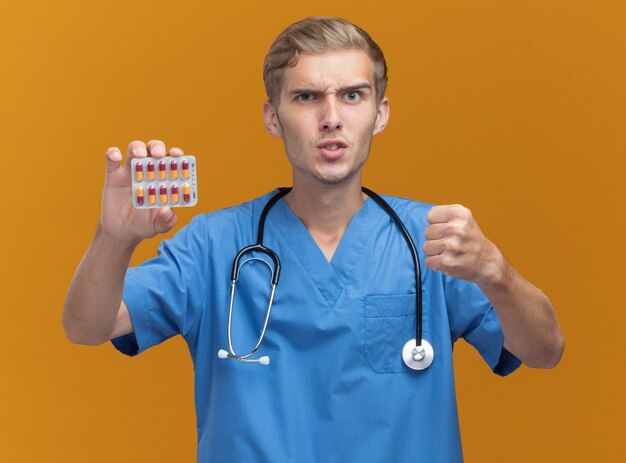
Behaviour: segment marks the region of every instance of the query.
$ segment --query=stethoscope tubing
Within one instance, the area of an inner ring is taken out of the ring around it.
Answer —
[[[233,306],[236,286],[236,282],[232,282],[231,286],[228,323],[228,341],[230,352],[229,356],[241,361],[244,361],[256,353],[262,342],[265,335],[270,315],[275,293],[276,285],[274,282],[272,285],[268,307],[266,311],[266,315],[260,336],[255,346],[249,353],[242,355],[235,354],[232,342],[231,331],[231,327],[233,310]]]
[[[422,297],[421,268],[420,263],[415,245],[409,233],[401,220],[391,206],[382,198],[376,193],[366,187],[362,187],[362,191],[366,193],[370,197],[391,216],[393,220],[400,230],[410,248],[415,270],[416,292],[416,329],[415,340],[417,346],[421,346],[422,338]]]
[[[238,252],[233,262],[231,277],[231,284],[228,323],[228,336],[229,352],[221,351],[219,352],[244,363],[258,361],[249,359],[258,349],[264,339],[275,294],[276,287],[278,284],[281,268],[280,260],[277,254],[272,250],[263,245],[264,228],[267,215],[275,203],[291,191],[291,187],[282,187],[280,191],[271,198],[265,206],[262,212],[259,220],[256,244],[245,247]],[[234,350],[231,333],[233,307],[236,285],[241,267],[247,262],[239,263],[242,257],[254,251],[260,252],[269,256],[274,263],[274,269],[264,260],[258,259],[265,263],[270,269],[272,275],[271,282],[271,291],[270,298],[266,315],[261,333],[254,348],[246,354],[242,355],[237,354]]]
[[[275,252],[263,245],[264,228],[267,215],[275,203],[291,191],[293,187],[282,187],[268,202],[263,209],[259,220],[256,244],[245,247],[238,252],[233,262],[228,321],[228,342],[230,353],[220,349],[218,356],[222,358],[230,357],[245,363],[256,362],[268,364],[270,358],[265,356],[260,359],[250,359],[256,352],[261,344],[265,335],[281,270],[280,260]],[[232,342],[231,331],[233,307],[236,285],[241,267],[250,260],[260,260],[268,266],[272,275],[271,282],[271,293],[268,307],[262,330],[255,346],[248,354],[240,355],[235,353]],[[426,341],[422,339],[422,296],[421,269],[418,254],[414,243],[409,233],[401,220],[390,205],[380,196],[366,187],[362,187],[362,191],[375,201],[379,206],[385,210],[399,228],[411,251],[415,271],[416,291],[416,324],[415,339],[407,342],[403,350],[403,359],[410,368],[420,370],[429,366],[433,358],[432,346]],[[241,258],[247,254],[256,251],[269,255],[274,263],[274,270],[265,260],[258,258],[250,258],[240,264]],[[426,361],[421,363],[425,357]]]

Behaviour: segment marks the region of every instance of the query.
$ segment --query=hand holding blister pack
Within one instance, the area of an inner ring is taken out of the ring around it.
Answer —
[[[134,207],[140,209],[157,208],[165,206],[176,207],[194,206],[198,200],[197,189],[196,157],[187,155],[181,156],[168,156],[160,158],[149,157],[133,158],[131,162],[132,184],[132,197]]]

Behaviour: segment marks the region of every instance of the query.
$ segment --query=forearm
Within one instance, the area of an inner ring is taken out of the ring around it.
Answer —
[[[502,256],[499,264],[500,270],[497,277],[488,283],[478,283],[498,314],[504,335],[504,347],[520,359],[527,366],[539,368],[551,368],[557,365],[562,355],[564,348],[564,339],[550,301],[541,291],[526,280]]]
[[[113,331],[121,302],[125,274],[135,247],[137,243],[119,241],[109,235],[99,226],[92,242],[75,273],[66,298],[62,321],[67,337],[73,342],[82,344],[97,345],[109,339]]]
[[[434,206],[427,215],[429,224],[425,231],[426,241],[423,248],[426,255],[425,264],[433,270],[443,272],[450,276],[476,283],[483,291],[495,309],[499,317],[504,335],[504,346],[528,366],[550,368],[558,364],[564,350],[564,340],[550,302],[543,293],[528,282],[511,266],[495,244],[485,237],[469,210],[461,205]]]

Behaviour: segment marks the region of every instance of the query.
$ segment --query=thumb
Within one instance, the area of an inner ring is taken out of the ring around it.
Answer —
[[[175,225],[177,221],[177,217],[173,210],[170,207],[167,206],[160,208],[158,212],[155,217],[154,226],[154,230],[157,234],[166,232],[172,229]]]
[[[111,147],[107,149],[105,154],[106,160],[106,170],[107,174],[111,173],[120,168],[121,168],[122,155],[120,150],[116,147]]]

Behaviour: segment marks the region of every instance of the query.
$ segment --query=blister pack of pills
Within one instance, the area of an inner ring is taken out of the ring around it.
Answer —
[[[133,158],[131,162],[133,203],[136,208],[155,208],[164,206],[179,207],[194,206],[198,200],[197,189],[196,160],[194,156],[185,155],[183,156],[169,156],[158,158],[147,157],[143,158]]]

